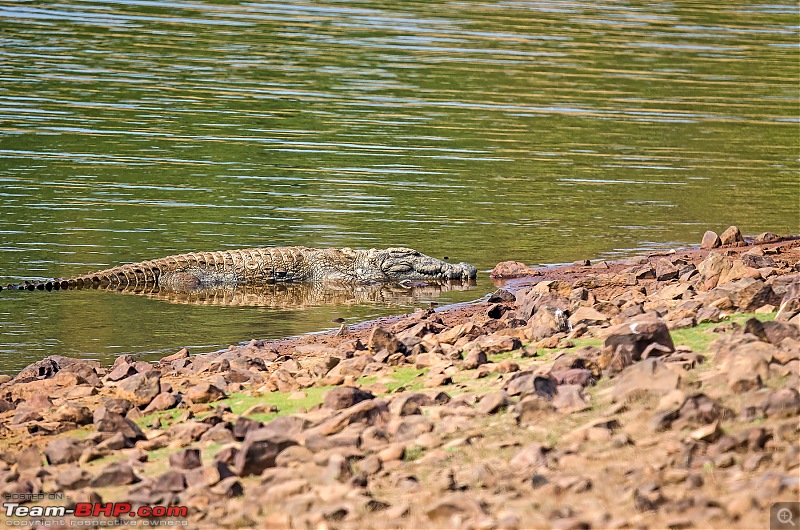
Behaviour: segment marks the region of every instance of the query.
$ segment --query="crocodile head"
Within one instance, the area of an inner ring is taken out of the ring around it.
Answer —
[[[469,263],[452,264],[426,255],[412,249],[399,247],[382,250],[371,251],[371,260],[383,276],[382,281],[396,282],[411,281],[419,281],[474,280],[477,275],[477,269]]]

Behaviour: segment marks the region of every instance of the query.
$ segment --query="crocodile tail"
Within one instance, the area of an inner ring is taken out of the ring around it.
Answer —
[[[303,247],[283,247],[281,248],[255,248],[209,252],[191,252],[157,259],[122,265],[92,273],[61,279],[50,279],[9,285],[6,289],[21,290],[57,290],[91,288],[122,289],[144,289],[159,286],[159,279],[164,273],[197,269],[201,269],[210,273],[221,273],[233,275],[242,283],[260,284],[281,281],[305,280],[310,276],[305,263],[306,255],[310,250]]]
[[[67,278],[27,281],[17,284],[10,284],[5,288],[11,290],[26,290],[30,291],[39,290],[47,291],[104,287],[109,288],[143,287],[156,286],[165,264],[161,262],[170,258],[162,258],[162,259],[123,265],[87,274]]]

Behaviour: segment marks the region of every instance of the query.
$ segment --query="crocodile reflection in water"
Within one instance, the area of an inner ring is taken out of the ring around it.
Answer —
[[[133,294],[177,304],[265,307],[285,309],[300,309],[317,306],[336,305],[407,305],[435,298],[444,292],[468,290],[475,286],[475,281],[455,282],[396,284],[380,284],[291,283],[250,286],[218,286],[188,291],[178,291],[151,286],[138,288],[121,288],[117,286],[90,285],[82,288],[105,290],[126,294]]]

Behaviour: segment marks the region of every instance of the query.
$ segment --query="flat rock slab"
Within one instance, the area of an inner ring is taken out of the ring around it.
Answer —
[[[612,401],[619,401],[645,394],[665,395],[678,387],[681,379],[679,374],[663,362],[656,359],[646,359],[627,368],[621,373],[616,384],[609,390]]]

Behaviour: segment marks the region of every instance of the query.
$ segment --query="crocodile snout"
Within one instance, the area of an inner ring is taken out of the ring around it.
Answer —
[[[477,276],[477,272],[478,272],[476,267],[466,262],[462,262],[465,272],[465,278],[470,280],[474,280]]]
[[[451,266],[451,270],[447,272],[448,279],[474,280],[477,275],[477,268],[469,263],[463,262]]]

